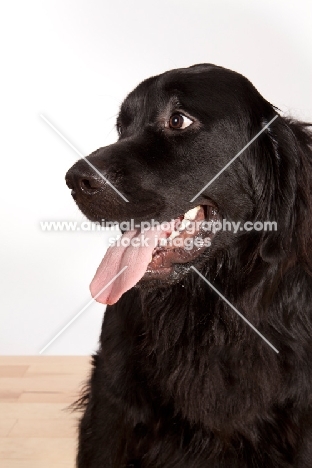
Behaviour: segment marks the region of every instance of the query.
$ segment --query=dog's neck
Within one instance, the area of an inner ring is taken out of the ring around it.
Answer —
[[[189,421],[218,429],[221,419],[230,432],[234,429],[233,425],[239,426],[241,420],[252,422],[258,411],[269,407],[278,386],[282,384],[276,355],[242,319],[232,311],[216,293],[194,272],[184,281],[167,288],[152,290],[143,289],[139,291],[142,307],[144,338],[142,345],[142,358],[150,361],[150,374],[148,378],[152,388],[154,383],[160,387],[155,390],[160,393],[163,403],[174,406],[174,410]],[[256,291],[248,290],[247,279],[242,276],[241,284],[232,284],[228,281],[231,273],[220,268],[214,283],[240,311],[258,326],[260,322],[259,302],[263,291],[259,291],[259,281]],[[256,367],[258,382],[251,382],[247,379]],[[217,265],[205,276],[213,280],[217,270]],[[253,392],[255,401],[250,406],[250,396]],[[252,310],[246,310],[246,304],[254,304]],[[235,369],[236,374],[229,376],[229,369]],[[268,361],[270,363],[271,375],[267,375]],[[222,290],[223,284],[228,284],[227,291]],[[190,386],[186,389],[185,382],[189,382]],[[263,290],[265,286],[263,278]]]

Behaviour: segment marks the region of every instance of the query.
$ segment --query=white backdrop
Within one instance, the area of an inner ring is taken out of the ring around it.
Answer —
[[[240,72],[249,78],[265,98],[283,110],[303,119],[312,120],[312,30],[311,26],[312,2],[308,0],[228,0],[207,1],[203,0],[114,1],[96,0],[19,0],[2,3],[0,18],[1,54],[1,186],[2,192],[1,215],[1,259],[0,354],[36,354],[90,299],[88,286],[107,247],[107,235],[81,232],[42,232],[39,223],[44,220],[84,220],[76,207],[64,182],[65,173],[78,157],[75,153],[38,115],[43,114],[85,155],[99,147],[115,141],[114,119],[125,95],[144,78],[171,69],[204,62],[214,63]],[[105,306],[94,303],[46,350],[45,354],[88,354],[96,349]]]

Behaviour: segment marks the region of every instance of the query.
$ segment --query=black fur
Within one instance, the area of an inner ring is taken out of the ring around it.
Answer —
[[[312,464],[312,182],[312,140],[309,125],[279,116],[270,126],[191,206],[196,206],[209,197],[217,204],[223,217],[235,221],[277,221],[277,232],[218,232],[212,244],[193,264],[280,351],[277,355],[187,264],[177,268],[170,281],[143,281],[122,296],[115,305],[106,308],[98,354],[94,356],[90,384],[83,400],[84,414],[81,420],[77,468],[263,468],[284,467],[311,468]],[[143,82],[124,100],[118,120],[122,133],[117,143],[96,151],[89,158],[128,199],[127,204],[106,184],[95,195],[79,189],[77,179],[94,177],[84,161],[79,161],[69,172],[67,178],[80,208],[92,220],[106,219],[120,221],[132,218],[138,221],[150,219],[169,220],[190,209],[189,200],[276,115],[277,110],[260,95],[247,79],[238,74],[217,66],[204,64],[184,69],[171,71]],[[180,133],[163,128],[162,121],[176,106],[196,119],[196,125]]]

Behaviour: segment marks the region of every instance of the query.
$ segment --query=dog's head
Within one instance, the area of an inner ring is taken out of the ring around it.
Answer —
[[[298,195],[297,174],[300,167],[299,147],[290,126],[276,112],[275,108],[263,98],[246,78],[235,72],[211,64],[203,64],[184,69],[173,70],[143,81],[123,102],[117,121],[118,140],[115,144],[99,149],[83,160],[78,161],[67,173],[66,181],[79,208],[92,221],[133,222],[132,226],[123,236],[126,245],[111,247],[93,282],[93,295],[97,294],[124,267],[128,268],[117,281],[115,292],[110,287],[98,296],[98,300],[107,303],[115,302],[122,293],[137,283],[159,284],[179,281],[189,270],[191,265],[201,266],[221,250],[234,248],[240,243],[253,257],[258,256],[269,262],[290,254],[294,240],[284,231],[293,232],[298,213],[294,213],[296,199]],[[142,232],[138,225],[152,221],[157,222],[173,222],[164,229],[146,228],[143,233],[150,244],[131,245]],[[246,232],[242,224],[247,222],[276,222],[276,232]],[[228,232],[216,231],[214,226],[222,220],[242,223],[234,234],[232,227]],[[157,246],[152,243],[156,233],[159,239]],[[191,222],[193,229],[187,229]]]

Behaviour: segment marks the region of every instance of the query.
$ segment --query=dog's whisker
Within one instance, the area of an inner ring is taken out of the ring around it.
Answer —
[[[184,69],[173,70],[146,80],[137,86],[122,103],[117,120],[118,142],[91,153],[87,160],[105,174],[132,202],[124,203],[86,167],[85,161],[79,161],[67,172],[67,183],[78,206],[90,221],[118,223],[123,236],[113,239],[91,283],[91,293],[96,297],[100,288],[127,264],[127,269],[97,300],[108,305],[88,390],[83,399],[85,410],[80,426],[77,466],[192,467],[304,467],[312,454],[311,366],[312,306],[312,230],[312,134],[308,124],[277,114],[277,108],[264,99],[252,84],[240,74],[212,64],[200,64]]]
[[[92,163],[73,145],[50,121],[42,114],[40,114],[40,116],[58,135],[76,152],[79,156],[81,158],[105,181],[106,185],[107,184],[126,202],[130,201],[110,182]]]

